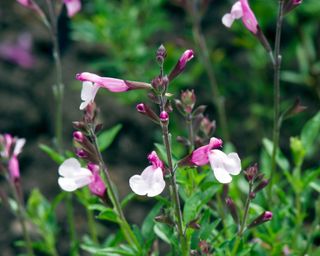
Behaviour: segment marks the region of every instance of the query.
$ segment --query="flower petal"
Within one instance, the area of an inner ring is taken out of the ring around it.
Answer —
[[[60,177],[59,179],[58,177],[58,183],[62,190],[63,189],[65,191],[71,192],[77,189],[78,188],[74,180],[75,179],[69,178],[64,178]]]
[[[241,170],[241,162],[239,157],[237,153],[231,153],[227,155],[223,152],[219,150],[212,150],[209,154],[209,160],[215,176],[219,182],[223,183],[227,183],[231,182],[232,178],[229,174],[235,175],[239,174]]]
[[[66,4],[67,12],[68,16],[71,17],[75,15],[75,14],[81,10],[81,1],[79,0],[64,0],[65,6]]]
[[[160,194],[164,189],[165,187],[165,182],[163,178],[163,173],[161,168],[156,168],[158,169],[154,170],[152,178],[152,183],[150,189],[147,194],[148,197],[153,197]]]
[[[139,175],[133,175],[129,180],[129,185],[132,190],[135,194],[142,195],[146,195],[148,192],[148,186],[143,178]]]
[[[15,142],[15,147],[13,153],[16,156],[20,154],[24,145],[26,141],[23,137],[22,139],[17,139],[16,144]]]
[[[91,102],[93,102],[97,92],[99,88],[99,86],[88,81],[84,81],[83,84],[81,92],[81,99],[85,102],[82,102],[80,106],[80,110],[82,110]]]
[[[222,22],[226,27],[230,28],[232,25],[234,21],[234,17],[229,13],[225,14],[222,18]]]
[[[232,15],[234,19],[238,19],[242,17],[243,13],[241,5],[241,3],[242,2],[238,1],[232,6],[231,12],[230,14]]]

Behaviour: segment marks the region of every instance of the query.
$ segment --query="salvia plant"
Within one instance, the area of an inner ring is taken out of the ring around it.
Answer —
[[[305,123],[299,136],[290,138],[288,151],[283,153],[280,147],[281,129],[284,122],[307,108],[298,99],[284,110],[281,105],[280,96],[282,55],[281,50],[281,38],[284,19],[303,3],[296,0],[279,0],[274,38],[274,42],[265,34],[248,0],[239,0],[230,5],[221,18],[222,24],[229,29],[240,19],[243,25],[263,48],[273,70],[273,139],[263,138],[261,159],[253,159],[237,151],[230,141],[225,104],[209,56],[209,49],[201,29],[201,13],[208,5],[207,1],[178,1],[190,16],[196,49],[186,49],[175,63],[168,61],[170,55],[163,43],[149,58],[158,71],[143,81],[136,81],[103,76],[85,71],[75,75],[76,83],[81,89],[79,104],[73,108],[81,112],[81,118],[73,122],[72,151],[65,150],[64,144],[72,138],[62,139],[62,116],[64,88],[62,77],[63,70],[59,48],[58,17],[64,9],[70,18],[81,10],[81,2],[77,0],[52,1],[18,0],[19,4],[33,11],[48,29],[51,37],[56,75],[56,83],[53,88],[57,108],[54,146],[40,145],[41,150],[57,163],[57,183],[62,191],[50,202],[36,188],[28,195],[23,193],[23,180],[20,174],[19,157],[27,140],[4,133],[0,135],[0,173],[5,179],[10,189],[6,191],[0,190],[1,206],[7,207],[19,221],[22,237],[16,244],[27,255],[64,255],[59,246],[61,229],[56,215],[57,209],[63,205],[67,218],[69,241],[69,255],[253,255],[319,255],[320,185],[319,181],[320,167],[304,167],[304,160],[316,152],[320,129],[320,112]],[[107,91],[112,94],[127,95],[136,90],[140,91],[145,95],[132,106],[160,135],[155,140],[151,151],[139,152],[145,166],[143,170],[127,170],[133,174],[126,183],[131,192],[123,197],[122,188],[115,178],[116,174],[104,158],[105,151],[116,138],[121,124],[105,130],[100,117],[113,115],[113,111],[103,109],[95,100],[96,95]],[[217,110],[217,121],[209,119],[206,105],[201,105],[201,97],[197,96],[197,86],[174,94],[175,83],[186,75],[199,56],[211,86],[214,105]],[[130,210],[143,204],[149,207],[140,223],[131,223]],[[88,234],[79,237],[75,214],[78,210],[88,227]],[[172,128],[172,124],[182,123],[181,129]],[[112,227],[107,232],[102,229],[104,225]],[[243,138],[242,144],[246,145],[247,138]]]

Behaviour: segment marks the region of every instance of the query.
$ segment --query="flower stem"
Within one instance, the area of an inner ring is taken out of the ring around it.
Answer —
[[[33,256],[35,255],[32,247],[32,243],[26,226],[25,216],[25,212],[24,205],[23,205],[21,193],[19,197],[18,188],[12,179],[7,175],[5,175],[6,178],[8,182],[9,183],[15,199],[17,203],[17,211],[18,219],[20,223],[22,230],[24,239],[26,244],[27,254],[29,256]],[[20,185],[21,184],[17,185],[20,186]]]
[[[55,65],[56,73],[56,83],[53,87],[53,91],[54,97],[56,101],[55,124],[55,136],[57,149],[61,154],[63,146],[62,143],[63,119],[63,105],[64,85],[62,79],[62,68],[60,51],[58,39],[58,30],[57,28],[58,18],[56,15],[53,4],[53,1],[47,0],[47,4],[49,12],[49,17],[50,23],[45,23],[49,30],[53,46],[52,52]]]
[[[273,147],[271,161],[271,166],[270,183],[268,187],[268,192],[269,202],[271,202],[272,196],[272,189],[277,166],[276,165],[276,157],[279,145],[280,127],[279,117],[280,113],[280,76],[281,60],[280,49],[281,39],[281,35],[283,20],[283,16],[284,0],[279,0],[279,8],[277,21],[276,32],[273,63],[274,73],[274,115],[273,138]]]
[[[71,244],[70,252],[73,252],[70,254],[74,255],[78,253],[78,248],[77,244],[78,244],[76,236],[75,222],[74,217],[74,212],[72,202],[72,194],[68,193],[66,199],[66,203],[67,219],[69,226],[69,233]]]
[[[86,207],[86,211],[88,220],[89,231],[91,236],[92,241],[97,244],[99,243],[98,239],[97,232],[94,220],[94,217],[92,211],[90,210]]]
[[[252,192],[253,184],[251,181],[249,184],[249,188],[248,195],[245,205],[243,218],[240,224],[239,233],[238,231],[238,235],[240,238],[243,234],[246,224],[246,222],[248,215],[251,199],[251,197],[250,197]]]
[[[169,130],[168,129],[168,122],[161,122],[162,133],[163,141],[166,151],[169,171],[170,187],[170,196],[174,205],[175,216],[177,223],[177,229],[181,246],[182,256],[189,256],[188,247],[188,242],[186,237],[184,233],[182,213],[181,210],[181,206],[176,182],[176,178],[174,169],[173,164],[171,147]],[[164,111],[167,98],[163,95],[159,95],[160,105],[160,112]]]
[[[107,184],[108,192],[109,197],[120,219],[119,225],[125,238],[130,245],[140,250],[140,245],[125,217],[121,207],[121,205],[115,192],[114,189],[110,175],[107,169],[105,164],[98,146],[98,141],[93,129],[91,127],[90,129],[90,135],[92,139],[94,147],[95,147],[96,153],[99,159],[100,165],[103,171],[105,176],[105,180]]]
[[[191,1],[188,5],[188,9],[191,15],[190,15],[192,23],[193,37],[199,51],[199,55],[201,60],[203,64],[208,77],[214,99],[214,103],[217,109],[219,119],[220,123],[221,131],[223,137],[225,141],[230,141],[229,131],[228,127],[224,101],[224,97],[221,96],[217,80],[214,73],[212,64],[209,57],[209,52],[206,40],[201,30],[200,17],[199,11],[197,6]]]

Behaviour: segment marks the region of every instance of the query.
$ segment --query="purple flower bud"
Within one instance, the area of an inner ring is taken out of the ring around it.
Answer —
[[[16,182],[20,180],[20,174],[19,163],[17,158],[15,155],[9,160],[8,167],[12,181]]]
[[[79,142],[83,142],[84,138],[84,137],[83,133],[79,131],[75,131],[73,134],[73,136],[74,140],[75,140]]]
[[[87,152],[82,149],[76,149],[76,155],[80,158],[84,158],[88,157],[88,156]]]
[[[245,177],[248,182],[253,182],[256,177],[258,173],[258,166],[256,162],[254,165],[249,167],[244,173]]]
[[[136,110],[141,113],[146,113],[146,111],[145,104],[143,103],[141,103],[136,106]]]
[[[93,180],[88,186],[90,190],[91,193],[103,199],[105,199],[104,198],[106,194],[106,187],[104,183],[99,174],[99,171],[94,171],[93,174]]]
[[[266,211],[264,212],[251,222],[248,226],[248,228],[251,228],[264,223],[265,222],[266,222],[271,220],[273,215],[272,212],[268,211]]]
[[[154,112],[150,107],[143,103],[141,103],[137,105],[136,108],[138,112],[146,116],[151,119],[151,120],[157,124],[159,124],[159,118],[155,112],[154,114]]]
[[[160,120],[163,122],[167,122],[169,120],[169,116],[167,112],[166,111],[162,111],[159,116]]]
[[[288,0],[285,5],[284,8],[284,14],[287,14],[297,7],[302,3],[302,0]]]
[[[169,80],[171,81],[180,74],[184,70],[187,63],[189,61],[194,57],[194,53],[193,50],[189,49],[190,50],[186,50],[181,56],[179,60],[174,68],[169,75]]]
[[[269,183],[269,180],[267,179],[263,179],[256,187],[253,192],[256,193],[260,191],[266,187]]]

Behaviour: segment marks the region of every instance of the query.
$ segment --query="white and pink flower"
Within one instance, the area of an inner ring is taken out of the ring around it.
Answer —
[[[155,151],[153,151],[148,157],[149,162],[150,161],[151,165],[146,167],[143,172],[139,175],[135,175],[130,178],[129,183],[130,187],[135,194],[140,195],[146,195],[149,197],[153,197],[159,195],[163,191],[165,187],[165,183],[163,173],[164,166],[162,161],[160,160]]]

